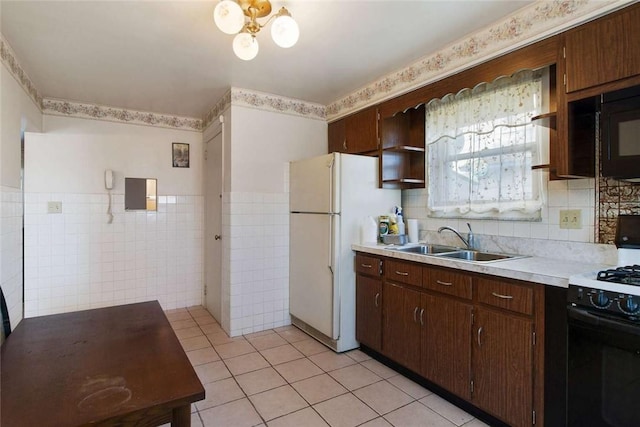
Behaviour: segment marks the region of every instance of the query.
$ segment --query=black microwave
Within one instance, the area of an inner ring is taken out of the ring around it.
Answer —
[[[609,177],[628,180],[640,181],[640,86],[603,94],[602,99],[600,119],[601,135],[601,154],[602,176]]]

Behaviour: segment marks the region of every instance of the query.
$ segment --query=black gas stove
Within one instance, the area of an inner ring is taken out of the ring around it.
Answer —
[[[567,426],[625,427],[638,427],[637,405],[640,394],[640,365],[638,357],[640,353],[640,216],[622,215],[618,218],[616,241],[619,267],[570,277],[568,292],[567,323],[568,327],[567,400]]]
[[[615,242],[619,253],[619,262],[630,262],[630,265],[624,265],[596,272],[572,276],[569,281],[568,302],[570,306],[583,308],[599,315],[618,316],[624,320],[640,323],[640,216],[620,215],[618,219]]]
[[[630,266],[619,267],[598,272],[596,279],[602,281],[625,284],[636,286],[640,286],[640,265],[632,265]]]
[[[593,274],[588,274],[581,277],[573,277],[568,290],[568,303],[575,307],[580,307],[609,316],[618,316],[632,322],[640,322],[640,265],[633,265],[604,270]]]

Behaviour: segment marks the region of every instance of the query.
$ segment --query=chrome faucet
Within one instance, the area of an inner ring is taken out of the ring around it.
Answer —
[[[471,227],[469,223],[467,223],[468,229],[469,227],[469,232],[466,239],[456,230],[454,228],[447,226],[440,227],[437,232],[440,233],[445,230],[449,230],[456,234],[469,250],[475,250],[475,237],[472,231]]]

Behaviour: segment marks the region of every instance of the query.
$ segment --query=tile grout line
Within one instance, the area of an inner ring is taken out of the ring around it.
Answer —
[[[235,375],[231,371],[225,360],[215,349],[215,347],[199,325],[198,326],[211,346],[211,347],[216,353],[227,370],[230,373],[231,377],[236,385],[242,393],[243,397],[236,399],[217,405],[212,406],[211,408],[222,406],[229,403],[238,401],[244,399],[246,399],[252,407],[262,422],[262,424],[267,425],[266,421],[262,415],[257,409],[254,404],[241,386],[238,382]],[[249,341],[245,339],[251,347],[255,348]],[[203,425],[204,427],[204,422],[201,418]],[[261,424],[256,424],[253,426],[257,426]]]
[[[310,408],[325,422],[330,425],[328,421],[317,410],[314,406],[333,399],[350,394],[373,412],[377,416],[357,425],[362,425],[374,420],[381,418],[392,425],[394,425],[385,417],[393,412],[417,402],[423,406],[457,427],[462,427],[472,422],[477,418],[473,417],[464,423],[459,425],[435,409],[420,401],[420,400],[433,394],[432,390],[424,389],[431,393],[418,399],[401,389],[400,387],[389,381],[389,379],[402,374],[395,371],[395,375],[385,378],[363,363],[371,360],[377,361],[365,354],[369,359],[359,360],[354,358],[346,352],[337,354],[342,354],[346,356],[355,363],[327,371],[314,362],[310,357],[331,351],[328,348],[324,351],[308,355],[304,353],[293,344],[306,340],[307,338],[294,341],[290,341],[280,333],[289,330],[300,330],[290,325],[279,328],[289,328],[283,331],[278,331],[274,328],[266,331],[259,331],[264,333],[255,336],[255,338],[274,334],[283,339],[286,343],[272,347],[267,347],[260,350],[246,337],[253,334],[244,334],[231,341],[220,344],[218,346],[241,341],[246,341],[254,351],[226,358],[221,357],[211,340],[201,327],[212,324],[220,326],[218,322],[207,312],[207,316],[211,316],[215,321],[204,325],[200,325],[191,311],[187,307],[186,311],[189,315],[190,319],[179,319],[172,321],[175,322],[190,320],[198,327],[199,331],[205,338],[209,344],[206,348],[189,350],[194,351],[211,348],[223,364],[243,396],[202,410],[205,410],[218,407],[244,399],[248,401],[262,422],[256,425],[266,425],[270,422]],[[264,417],[258,410],[251,399],[251,397],[277,389],[286,385],[289,387],[305,402],[307,406],[280,415],[267,421]],[[381,382],[384,381],[399,392],[411,398],[411,401],[392,410],[384,414],[380,414],[372,407],[356,395],[355,392]],[[313,404],[303,396],[300,393],[293,385],[319,376],[326,375],[331,379],[344,388],[346,391],[337,395],[318,401]],[[276,386],[250,395],[245,391],[237,380],[237,376],[259,371],[268,368],[272,369],[285,384]],[[366,369],[373,374],[379,377],[380,379],[366,385],[351,390],[331,375],[331,373],[351,366],[359,366]],[[322,372],[320,373],[291,382],[275,367],[288,363],[305,359]],[[231,372],[226,361],[239,357],[245,356],[253,353],[257,354],[267,362],[268,366],[247,371],[237,375]],[[289,360],[276,364],[274,364],[262,354],[262,351],[283,347],[288,345],[304,356],[298,358]],[[192,414],[196,414],[204,427],[204,421],[200,412],[201,410],[194,404],[195,410]],[[194,368],[214,361],[193,366]],[[223,378],[211,382],[217,382],[225,379]],[[175,326],[170,320],[171,327]],[[309,336],[308,339],[313,340],[313,337]],[[187,326],[180,329],[187,329]],[[194,338],[196,337],[190,337],[184,339]]]

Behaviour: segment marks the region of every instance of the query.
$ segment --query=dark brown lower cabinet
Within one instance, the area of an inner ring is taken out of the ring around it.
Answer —
[[[398,284],[385,282],[383,286],[384,303],[383,308],[383,334],[382,353],[393,360],[414,371],[419,373],[420,363],[420,346],[421,330],[419,320],[421,297],[420,293],[406,288]]]
[[[406,331],[403,317],[404,305],[404,288],[396,283],[383,282],[383,320],[382,333],[383,337],[382,344],[382,353],[391,359],[400,363],[404,360],[404,352]]]
[[[472,358],[473,388],[471,402],[480,408],[514,426],[529,426],[533,424],[533,321],[489,309],[476,307],[473,331],[473,354]]]
[[[466,273],[459,270],[430,267],[402,260],[381,258],[382,268],[363,273],[362,267],[376,264],[360,255],[361,263],[356,264],[359,273],[356,280],[357,304],[357,338],[361,343],[509,425],[515,427],[544,426],[544,287],[528,283],[484,275]],[[535,343],[535,330],[540,331],[542,342]],[[384,269],[384,276],[373,276]],[[416,276],[423,279],[419,285]]]
[[[415,372],[419,372],[421,365],[421,350],[422,328],[420,322],[420,315],[422,308],[422,304],[421,293],[410,289],[405,289],[404,296],[404,313],[406,336],[406,343],[404,351],[404,360],[403,365]]]
[[[468,400],[471,398],[470,388],[471,356],[471,320],[473,305],[463,303],[448,297],[429,295],[422,296],[424,311],[421,317],[424,324],[424,332],[422,336],[422,376],[461,397]]]
[[[381,278],[370,277],[360,274],[356,274],[356,339],[361,343],[376,351],[382,351],[381,341],[382,315],[382,282]]]

